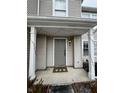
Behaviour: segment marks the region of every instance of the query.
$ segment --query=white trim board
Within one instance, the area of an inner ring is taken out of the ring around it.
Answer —
[[[38,0],[38,1],[37,5],[38,3],[37,8],[37,16],[39,16],[40,8],[40,1]]]
[[[55,51],[55,39],[65,39],[66,41],[66,66],[67,64],[67,38],[65,37],[66,38],[62,37],[64,38],[60,37],[53,37],[53,66],[55,66],[55,58],[54,60],[55,54],[54,55]]]

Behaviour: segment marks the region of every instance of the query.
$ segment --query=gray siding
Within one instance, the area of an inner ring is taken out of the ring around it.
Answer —
[[[39,0],[39,15],[42,16],[52,16],[53,10],[53,0]],[[81,0],[68,0],[68,16],[71,17],[81,17]],[[36,16],[37,14],[38,0],[27,0],[27,12],[28,16]]]
[[[72,37],[68,37],[67,45],[67,66],[73,66],[73,38]],[[70,38],[71,40],[71,44],[68,43],[69,41]]]
[[[71,17],[81,17],[81,0],[68,0],[68,10],[69,8],[68,13],[69,11],[68,15]]]
[[[37,14],[37,6],[38,2],[37,1],[39,0],[27,0],[27,15],[30,16],[36,16]]]
[[[53,63],[54,65],[53,60],[53,37],[47,37],[47,66],[49,67],[54,66]]]
[[[46,69],[46,36],[40,35],[39,35],[37,37],[37,44],[36,57],[36,69]]]
[[[40,10],[39,8],[40,12],[39,11],[40,15],[41,16],[52,16],[52,1],[54,0],[40,0],[39,4],[40,2]]]

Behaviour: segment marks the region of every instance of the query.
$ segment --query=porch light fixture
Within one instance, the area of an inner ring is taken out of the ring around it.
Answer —
[[[70,37],[69,36],[68,41],[69,46],[73,45],[72,44],[72,39],[74,38]]]
[[[70,47],[71,45],[71,40],[68,41],[69,45]]]

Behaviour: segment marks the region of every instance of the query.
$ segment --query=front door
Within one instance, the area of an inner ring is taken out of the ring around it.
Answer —
[[[54,55],[55,62],[55,66],[58,66],[56,67],[61,66],[65,66],[66,64],[66,39],[55,39],[55,49],[54,53],[55,57]]]

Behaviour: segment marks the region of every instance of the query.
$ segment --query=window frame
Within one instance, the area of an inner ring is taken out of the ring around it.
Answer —
[[[97,57],[97,42],[98,41],[94,40],[94,57]],[[95,43],[96,43],[96,44],[95,45]]]
[[[88,46],[89,48],[88,43],[88,41],[83,41],[83,56],[88,56],[89,55],[89,51]],[[87,42],[87,48],[85,47],[86,45],[85,45]],[[87,53],[84,52],[87,51]]]
[[[53,5],[52,3],[53,7],[52,6],[53,10],[52,16],[63,17],[68,17],[68,0],[65,0],[66,2],[65,1],[66,5],[66,9],[60,9],[60,10],[55,8],[55,1],[57,0],[53,0]],[[65,16],[57,16],[55,12],[56,11],[65,11]]]

